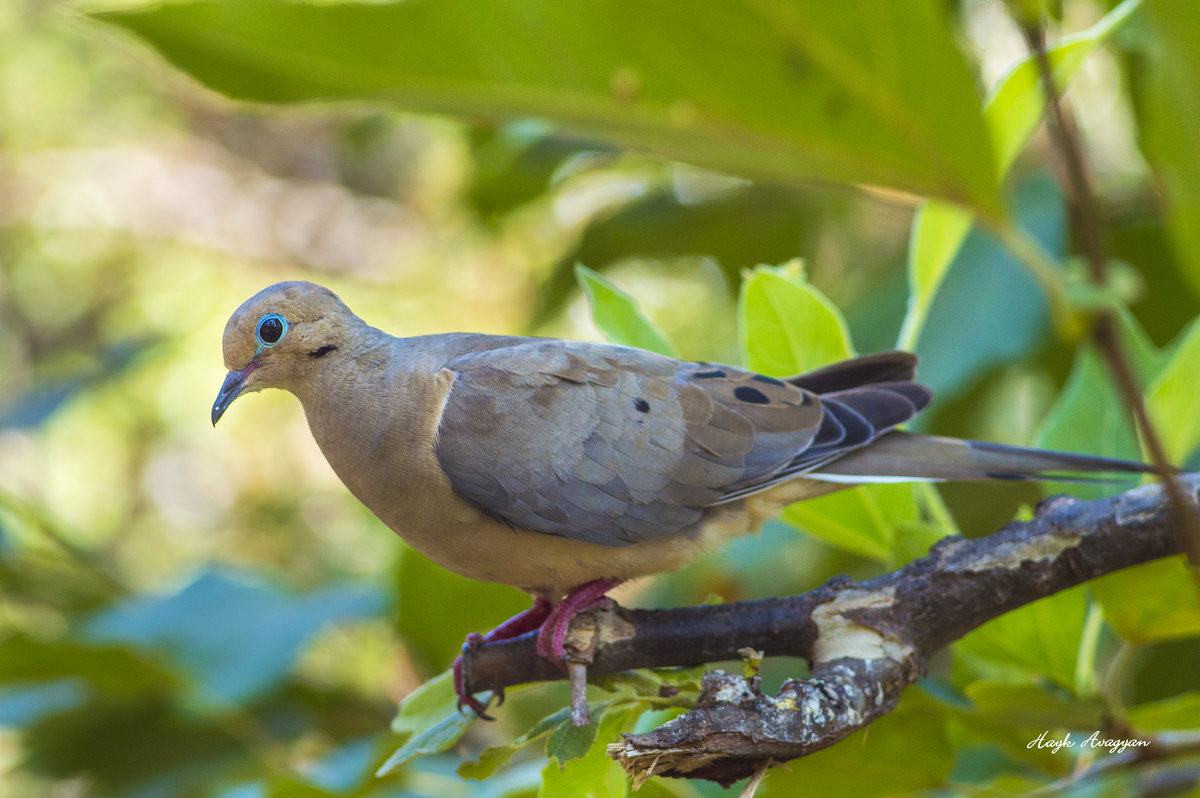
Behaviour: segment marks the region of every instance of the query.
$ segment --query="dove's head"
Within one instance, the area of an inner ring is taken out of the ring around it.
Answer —
[[[229,371],[212,408],[212,421],[214,426],[228,407],[241,394],[268,388],[294,388],[345,346],[347,323],[358,320],[334,293],[323,287],[309,282],[294,281],[275,284],[254,295],[239,307],[227,322],[223,338],[224,362]]]

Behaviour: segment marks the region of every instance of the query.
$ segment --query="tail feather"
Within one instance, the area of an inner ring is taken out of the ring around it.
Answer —
[[[1132,474],[1152,472],[1153,468],[1147,464],[1111,458],[1035,449],[991,443],[893,431],[864,447],[806,474],[807,478],[835,482],[924,481],[1028,480],[1105,481],[1091,474]]]

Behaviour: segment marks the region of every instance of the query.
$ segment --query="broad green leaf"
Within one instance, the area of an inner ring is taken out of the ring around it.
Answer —
[[[927,201],[921,205],[914,217],[910,236],[907,266],[909,283],[909,303],[896,348],[907,350],[914,348],[933,299],[946,273],[953,263],[973,224],[973,218],[969,211],[957,206],[935,201]]]
[[[871,724],[869,728],[834,745],[769,772],[757,794],[758,798],[793,798],[797,796],[854,796],[861,798],[876,796],[923,794],[923,789],[943,787],[954,764],[954,750],[947,732],[945,714],[938,708],[931,707],[917,691],[909,690],[896,710]]]
[[[510,760],[517,751],[529,744],[549,735],[553,735],[553,739],[548,739],[545,747],[547,755],[564,760],[582,755],[590,745],[601,718],[617,700],[612,699],[589,703],[589,712],[594,722],[579,732],[571,732],[570,707],[565,707],[544,717],[510,743],[486,747],[475,762],[465,762],[458,767],[457,773],[464,778],[485,779]],[[588,739],[587,744],[580,747],[576,744],[582,739]]]
[[[632,707],[624,707],[611,710],[605,713],[602,719],[592,718],[595,729],[592,743],[585,754],[561,763],[551,757],[543,769],[543,781],[538,795],[545,798],[618,798],[628,794],[628,782],[624,772],[616,762],[607,756],[606,749],[609,744],[617,742],[619,733],[628,729],[645,708],[639,704]]]
[[[474,716],[469,712],[455,712],[416,732],[405,741],[377,770],[376,776],[385,776],[418,757],[427,754],[443,752],[456,744],[474,720]]]
[[[584,756],[593,745],[597,738],[597,730],[603,723],[604,717],[613,703],[613,701],[589,702],[588,709],[592,722],[583,727],[575,726],[569,718],[558,725],[551,733],[546,742],[546,754],[550,759],[555,760],[561,765],[567,761]]]
[[[1200,48],[1195,47],[1200,38],[1200,7],[1192,0],[1156,0],[1147,4],[1147,15],[1153,22],[1155,48],[1151,52],[1143,103],[1136,104],[1141,114],[1142,142],[1146,154],[1158,173],[1167,202],[1168,227],[1175,246],[1182,275],[1196,295],[1200,295],[1200,149],[1196,148],[1195,133],[1200,127],[1200,105],[1194,101],[1200,94]]]
[[[965,204],[994,219],[1002,215],[994,157],[971,72],[956,44],[945,4],[935,0],[887,3],[865,0],[748,3],[743,0],[712,0],[702,5],[606,0],[584,3],[448,0],[377,4],[311,4],[277,0],[187,0],[96,15],[137,34],[204,84],[234,98],[268,102],[380,98],[412,110],[490,119],[543,118],[590,135],[731,173],[789,183],[819,179],[884,185]]]
[[[1194,729],[1200,726],[1200,692],[1185,692],[1170,698],[1143,704],[1128,708],[1128,718],[1135,728],[1142,730],[1177,729]]]
[[[912,486],[904,484],[867,485],[790,505],[781,513],[784,520],[844,550],[881,561],[888,561],[892,554],[897,525],[918,522],[920,518]]]
[[[675,349],[653,322],[644,315],[630,295],[596,272],[581,264],[576,264],[575,272],[578,283],[586,293],[594,322],[607,339],[614,343],[641,348],[669,356],[676,356]]]
[[[841,313],[826,297],[804,279],[799,261],[794,261],[782,267],[757,267],[742,281],[739,300],[739,325],[745,361],[750,369],[774,376],[790,376],[854,355],[847,326]]]
[[[1021,60],[996,86],[986,101],[983,115],[994,141],[998,173],[1004,176],[1041,120],[1046,106],[1036,60],[1030,55]],[[1062,92],[1089,56],[1105,43],[1141,4],[1141,0],[1125,0],[1089,29],[1064,38],[1048,49],[1047,54],[1056,87]]]
[[[1039,686],[1031,684],[1010,684],[1001,682],[979,681],[966,686],[964,692],[974,705],[974,713],[986,721],[1003,725],[1044,729],[1066,728],[1088,730],[1100,728],[1108,711],[1103,701],[1097,697],[1085,697],[1077,698],[1051,693]]]
[[[1147,410],[1167,452],[1168,459],[1175,463],[1185,463],[1200,443],[1200,393],[1197,389],[1197,377],[1200,373],[1200,319],[1196,319],[1189,327],[1173,350],[1170,358],[1147,388],[1146,396]]]
[[[383,776],[403,766],[418,756],[447,750],[461,738],[475,718],[473,712],[458,710],[452,671],[446,671],[424,683],[403,701],[398,714],[391,725],[394,732],[411,732],[407,740],[380,766],[376,775]]]
[[[416,732],[431,725],[452,713],[458,713],[457,705],[458,697],[455,690],[452,671],[448,670],[428,680],[407,696],[401,702],[398,713],[391,725],[393,732]]]
[[[1079,351],[1066,385],[1044,420],[1033,444],[1043,448],[1135,460],[1140,459],[1140,446],[1130,415],[1116,389],[1105,363],[1090,345],[1085,344]],[[1123,312],[1119,315],[1121,337],[1131,362],[1140,379],[1146,381],[1161,370],[1164,358],[1130,314]],[[1113,486],[1066,483],[1045,483],[1046,493],[1067,492],[1080,497],[1092,499],[1117,492]]]
[[[1200,604],[1194,579],[1181,555],[1146,563],[1109,574],[1090,583],[1094,594],[1103,608],[1105,617],[1123,639],[1133,642],[1144,642],[1182,638],[1200,634]]]
[[[1088,598],[1085,586],[1079,586],[1039,600],[996,618],[966,635],[954,645],[957,650],[1003,665],[1020,668],[1039,674],[1067,689],[1075,687],[1077,654],[1082,636]]]
[[[909,306],[897,344],[898,348],[911,350],[915,345],[934,296],[967,236],[974,221],[969,210],[931,199],[922,204],[914,218],[908,253]],[[1027,56],[999,81],[984,104],[983,115],[995,143],[998,174],[1002,177],[1007,174],[1017,156],[1042,119],[1045,103],[1035,60]],[[1125,0],[1090,29],[1062,39],[1047,50],[1056,84],[1063,91],[1090,55],[1120,27],[1140,4],[1141,0]]]

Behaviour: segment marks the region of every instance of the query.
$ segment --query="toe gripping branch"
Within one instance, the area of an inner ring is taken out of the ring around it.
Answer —
[[[464,705],[486,720],[494,719],[486,713],[487,705],[466,692],[464,673],[464,657],[489,643],[511,639],[538,629],[536,651],[542,657],[568,673],[571,686],[572,704],[572,720],[577,727],[590,723],[586,706],[586,661],[581,661],[569,655],[566,644],[571,622],[578,614],[595,607],[612,605],[605,594],[622,582],[618,579],[602,579],[584,584],[571,592],[556,606],[541,597],[536,598],[532,607],[501,624],[486,634],[473,633],[467,636],[462,653],[453,664],[454,681],[460,711]],[[497,692],[499,706],[504,701],[503,690]]]

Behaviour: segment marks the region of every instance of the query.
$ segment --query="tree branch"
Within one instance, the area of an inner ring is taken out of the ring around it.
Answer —
[[[933,653],[988,621],[1035,600],[1123,568],[1179,553],[1179,542],[1161,485],[1144,485],[1112,498],[1087,502],[1060,495],[1042,502],[1031,521],[1012,523],[984,539],[945,538],[928,555],[894,572],[858,584],[842,576],[811,592],[786,598],[654,611],[617,608],[588,611],[572,622],[571,647],[589,659],[592,676],[634,668],[685,665],[735,658],[746,645],[773,655],[803,656],[811,664],[811,679],[786,682],[777,697],[760,694],[756,681],[715,671],[706,676],[696,709],[647,734],[628,735],[609,751],[637,781],[651,775],[700,777],[728,783],[753,773],[764,760],[786,761],[828,747],[893,709],[903,690],[922,673]],[[536,655],[534,633],[464,652],[464,683],[469,692],[564,678],[564,673]],[[1195,499],[1200,492],[1200,473],[1178,479],[1192,517],[1200,517]]]
[[[1058,90],[1046,51],[1044,30],[1036,22],[1024,21],[1020,27],[1038,66],[1040,80],[1046,99],[1045,114],[1048,132],[1063,160],[1068,190],[1074,202],[1075,229],[1087,262],[1092,283],[1102,288],[1108,284],[1108,260],[1103,231],[1103,222],[1098,199],[1092,185],[1080,134]],[[1114,383],[1134,422],[1175,513],[1175,529],[1182,551],[1187,555],[1198,590],[1200,590],[1200,523],[1186,511],[1182,490],[1175,485],[1174,468],[1170,462],[1160,436],[1149,416],[1138,379],[1122,343],[1115,314],[1108,309],[1095,314],[1091,332],[1092,342],[1102,354]]]

